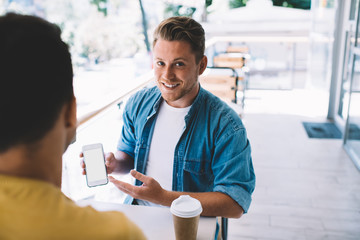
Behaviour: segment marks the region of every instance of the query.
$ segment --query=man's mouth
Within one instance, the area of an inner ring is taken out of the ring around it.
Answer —
[[[169,84],[162,82],[163,85],[168,88],[174,88],[179,85],[181,85],[179,83],[175,84]]]

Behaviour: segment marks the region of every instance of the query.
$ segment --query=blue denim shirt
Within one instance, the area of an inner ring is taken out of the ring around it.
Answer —
[[[199,92],[185,118],[185,129],[176,146],[174,154],[173,177],[172,190],[186,192],[221,192],[227,194],[233,199],[247,212],[251,202],[251,195],[255,187],[255,176],[252,161],[250,144],[243,124],[239,116],[225,103],[212,94],[200,87]],[[118,143],[118,150],[125,152],[134,158],[135,169],[140,172],[146,174],[146,168],[150,145],[157,114],[160,104],[163,99],[157,87],[140,90],[131,97],[125,107],[123,118],[124,122],[121,137]],[[130,204],[133,199],[129,196],[125,202]],[[136,181],[135,185],[140,185],[140,181]]]

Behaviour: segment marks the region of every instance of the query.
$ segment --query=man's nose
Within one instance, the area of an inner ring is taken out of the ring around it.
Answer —
[[[164,78],[168,80],[172,80],[175,76],[173,69],[171,66],[168,66],[164,68],[163,77]]]

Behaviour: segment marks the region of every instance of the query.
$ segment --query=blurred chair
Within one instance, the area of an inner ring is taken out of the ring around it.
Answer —
[[[242,107],[244,107],[245,93],[248,87],[249,75],[249,71],[248,62],[250,59],[249,48],[245,45],[228,45],[225,52],[216,53],[213,58],[212,61],[214,68],[231,68],[235,70],[238,76],[237,83],[237,88],[242,91],[242,95],[241,100]],[[237,103],[237,100],[232,102]]]
[[[217,240],[227,240],[228,230],[228,219],[223,217],[217,217],[217,234],[215,238]]]
[[[247,59],[244,53],[222,53],[217,55],[213,58],[214,67],[228,67],[236,69],[242,69],[246,64]]]
[[[240,46],[236,45],[235,46],[233,45],[229,45],[226,50],[226,52],[231,53],[242,53],[249,54],[249,47],[245,45],[238,45]]]
[[[201,75],[199,79],[201,86],[205,89],[209,91],[227,103],[241,116],[243,108],[244,102],[245,93],[244,91],[245,89],[243,85],[238,83],[243,81],[243,78],[239,76],[236,70],[232,68],[228,67],[208,67],[205,72]],[[237,104],[239,99],[238,95],[238,91],[242,91],[242,95],[240,99],[241,105]]]

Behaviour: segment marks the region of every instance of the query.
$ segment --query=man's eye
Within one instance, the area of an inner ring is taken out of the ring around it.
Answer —
[[[177,62],[175,65],[178,67],[186,65],[182,62]]]
[[[157,61],[157,65],[160,66],[164,66],[165,65],[164,62],[159,61],[158,63]]]

